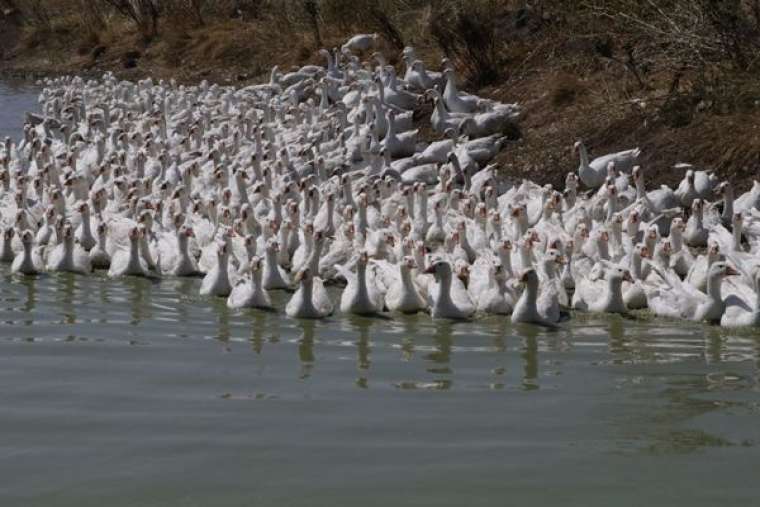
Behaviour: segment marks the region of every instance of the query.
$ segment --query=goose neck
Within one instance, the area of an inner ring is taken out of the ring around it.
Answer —
[[[673,227],[671,230],[670,239],[673,252],[680,252],[683,247],[683,239],[681,231],[677,227]]]
[[[642,257],[638,253],[634,253],[631,258],[631,274],[634,279],[638,280],[642,279]]]
[[[732,233],[734,244],[734,250],[741,251],[742,231],[742,226],[738,224],[734,226]]]
[[[585,144],[581,143],[579,147],[581,166],[582,169],[589,169],[589,164],[588,153]]]
[[[531,304],[535,305],[537,299],[538,293],[538,287],[539,285],[537,277],[531,277],[525,285],[525,290],[526,296]]]
[[[622,289],[622,279],[617,277],[608,277],[608,284],[607,303],[609,307],[625,308],[625,304],[623,300]]]
[[[722,301],[721,290],[722,278],[722,274],[713,274],[708,277],[707,284],[707,293],[713,300],[718,301]]]
[[[310,278],[307,279],[305,278],[301,280],[303,304],[308,305],[312,305],[313,284],[313,280]]]

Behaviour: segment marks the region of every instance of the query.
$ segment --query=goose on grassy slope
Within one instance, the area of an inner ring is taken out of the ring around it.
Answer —
[[[573,147],[580,153],[580,164],[578,170],[578,174],[582,183],[587,187],[594,189],[603,185],[607,175],[608,165],[612,162],[617,170],[625,172],[630,172],[641,152],[639,148],[630,149],[598,157],[593,160],[589,161],[588,152],[585,144],[581,141],[577,141]]]

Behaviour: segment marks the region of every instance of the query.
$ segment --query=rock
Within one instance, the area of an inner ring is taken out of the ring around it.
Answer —
[[[138,61],[142,54],[138,51],[132,50],[134,51],[128,51],[124,56],[124,68],[129,69],[137,67]]]
[[[92,60],[96,60],[105,53],[107,48],[106,47],[101,45],[101,46],[94,47],[91,53]]]

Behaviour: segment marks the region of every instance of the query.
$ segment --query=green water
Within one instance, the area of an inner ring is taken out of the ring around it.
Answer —
[[[321,322],[299,322],[277,313],[228,311],[222,300],[199,297],[199,280],[110,280],[102,276],[47,275],[36,278],[15,278],[3,267],[0,318],[0,498],[2,506],[329,505],[757,505],[760,488],[756,480],[760,463],[760,338],[684,323],[612,318],[577,318],[559,333],[528,327],[512,328],[502,317],[465,324],[437,323],[424,316],[388,319],[335,318]]]
[[[198,296],[199,280],[109,280],[103,276],[46,275],[35,278],[16,278],[0,265],[0,506],[458,506],[703,506],[760,505],[760,334],[727,332],[683,322],[579,317],[557,333],[529,327],[513,328],[501,317],[464,324],[437,323],[425,316],[373,320],[338,317],[322,322],[298,322],[277,313],[228,311],[223,301]],[[35,89],[0,83],[0,135],[18,135],[24,109],[35,109]],[[274,295],[280,309],[284,307],[283,295]]]

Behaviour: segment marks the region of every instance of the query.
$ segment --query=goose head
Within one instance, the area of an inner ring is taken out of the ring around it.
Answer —
[[[3,238],[6,243],[10,241],[11,241],[15,234],[15,229],[11,227],[7,227],[3,232]]]
[[[66,222],[63,228],[63,235],[64,241],[68,242],[73,240],[74,235],[74,231],[72,226],[70,223]]]
[[[707,255],[708,262],[713,262],[717,261],[720,257],[720,248],[717,242],[711,242],[708,244]]]
[[[261,258],[257,256],[253,256],[250,261],[249,266],[249,268],[252,273],[256,273],[261,271],[262,269],[262,260]]]
[[[32,245],[34,241],[34,236],[30,230],[26,230],[21,234],[21,238],[22,244],[25,248],[30,248]]]
[[[611,285],[616,284],[614,285],[621,284],[624,280],[631,283],[635,282],[629,270],[623,267],[619,266],[614,266],[607,269],[607,273],[606,275],[608,280]]]
[[[641,243],[635,246],[634,251],[638,257],[642,258],[643,259],[651,258],[651,252],[649,248],[646,244]]]
[[[740,235],[743,227],[744,221],[744,217],[741,212],[737,212],[732,215],[732,226],[735,234],[738,230]]]
[[[460,259],[455,262],[454,270],[457,276],[462,282],[465,286],[468,286],[470,277],[470,266],[465,260]]]
[[[229,253],[228,248],[226,242],[224,242],[217,246],[217,259],[221,262],[226,261],[228,257]]]
[[[425,273],[433,274],[437,280],[446,279],[450,279],[452,275],[452,269],[450,264],[446,261],[440,258],[435,258],[430,261],[429,266],[425,269]]]
[[[528,291],[535,292],[538,288],[539,280],[537,272],[534,268],[529,268],[522,271],[517,281],[519,284],[524,286]]]
[[[708,271],[708,276],[710,279],[721,278],[728,276],[737,275],[739,274],[737,270],[732,266],[726,262],[720,261],[721,262],[716,262],[711,265]]]
[[[662,268],[667,269],[670,267],[670,260],[673,250],[672,244],[670,240],[664,239],[659,242],[656,246],[652,257],[657,260],[658,263]]]
[[[717,195],[726,198],[732,194],[733,188],[729,181],[724,181],[716,185],[713,192]]]
[[[565,183],[566,189],[573,191],[577,190],[579,183],[579,179],[578,175],[574,172],[568,172],[566,176]]]
[[[547,273],[552,277],[556,272],[557,267],[565,264],[566,262],[565,258],[559,250],[554,248],[551,248],[546,251],[545,258],[545,266],[547,269]]]
[[[90,212],[90,208],[87,202],[81,202],[78,207],[77,209],[80,214],[85,218],[85,217],[89,218]]]
[[[96,228],[96,235],[100,238],[105,238],[107,231],[107,227],[105,222],[99,222]]]
[[[507,253],[511,253],[511,252],[513,248],[512,242],[508,239],[504,239],[498,243],[497,250],[500,252]]]
[[[682,234],[686,229],[686,224],[682,217],[674,217],[671,222],[671,235],[674,231],[678,235]]]
[[[607,165],[606,169],[607,171],[607,178],[610,178],[614,183],[614,181],[617,176],[616,166],[614,161],[610,161]]]
[[[404,256],[400,264],[401,269],[406,271],[410,271],[415,268],[416,264],[415,259],[411,256]]]
[[[692,190],[694,189],[695,181],[695,172],[690,169],[686,171],[685,180],[689,189]]]
[[[693,201],[691,205],[692,215],[696,217],[701,218],[703,213],[704,205],[704,201],[698,198]]]
[[[310,287],[313,280],[313,274],[310,268],[307,267],[297,272],[294,277],[294,281],[300,284],[305,287]]]
[[[646,243],[648,247],[653,248],[655,243],[659,240],[659,228],[655,225],[651,225],[647,228],[646,237]]]

